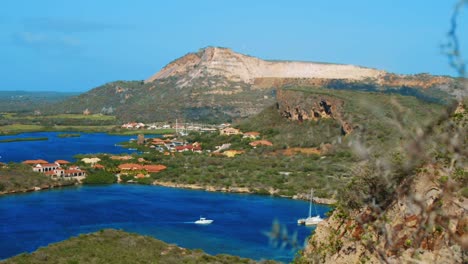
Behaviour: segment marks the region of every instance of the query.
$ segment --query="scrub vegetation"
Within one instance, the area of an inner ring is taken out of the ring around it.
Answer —
[[[176,264],[183,263],[190,264],[201,263],[224,264],[238,263],[253,264],[257,263],[272,264],[277,262],[271,261],[265,261],[257,262],[253,260],[229,255],[221,254],[213,256],[205,253],[201,250],[188,250],[153,238],[111,229],[106,229],[93,233],[74,237],[62,242],[50,245],[39,249],[33,253],[29,254],[22,254],[4,261],[0,261],[0,263],[9,264],[32,264],[47,263],[51,264],[68,263],[114,263],[118,264],[137,263],[159,263]]]

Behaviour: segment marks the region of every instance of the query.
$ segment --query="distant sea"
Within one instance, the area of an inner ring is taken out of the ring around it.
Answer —
[[[297,234],[297,239],[302,247],[307,236],[311,234],[312,228],[297,225],[296,220],[308,214],[308,202],[266,196],[239,194],[214,193],[202,191],[138,185],[115,185],[101,186],[85,186],[6,196],[0,197],[0,259],[11,257],[25,251],[30,252],[40,247],[83,233],[94,232],[104,228],[114,228],[155,237],[166,242],[193,249],[200,248],[211,254],[225,253],[259,260],[264,259],[273,259],[289,263],[296,253],[288,247],[275,246],[266,234],[270,231],[275,220],[285,227],[290,238]],[[204,226],[193,224],[201,216],[215,220],[212,224]],[[319,204],[316,208],[322,217],[330,208]]]

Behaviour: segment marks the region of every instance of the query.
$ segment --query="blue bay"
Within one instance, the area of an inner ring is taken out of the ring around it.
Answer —
[[[131,153],[136,152],[118,146],[119,143],[127,141],[131,138],[136,138],[136,136],[127,136],[111,135],[104,133],[80,133],[80,137],[61,138],[57,135],[68,132],[31,132],[33,133],[22,133],[17,135],[7,136],[0,136],[0,139],[32,138],[47,137],[48,141],[22,141],[6,143],[0,143],[0,162],[19,162],[30,159],[44,159],[53,162],[54,160],[63,159],[72,161],[74,155],[79,154],[102,153],[110,153],[114,154],[127,153]],[[78,133],[76,132],[69,132],[70,133]]]
[[[297,218],[304,217],[308,211],[308,202],[263,196],[219,193],[151,186],[114,184],[105,186],[84,186],[0,197],[0,260],[26,251],[30,252],[54,242],[58,242],[79,234],[92,232],[105,228],[115,228],[155,237],[166,242],[193,249],[200,248],[211,254],[224,253],[257,259],[272,259],[287,262],[292,261],[295,251],[272,246],[265,233],[271,231],[272,223],[276,220],[286,227],[291,237],[296,231],[301,245],[313,229],[296,225]],[[192,222],[203,216],[214,220],[213,225],[199,226]],[[323,216],[330,207],[318,205],[319,213]]]

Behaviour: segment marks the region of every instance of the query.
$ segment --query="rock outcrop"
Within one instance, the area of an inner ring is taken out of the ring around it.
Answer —
[[[431,131],[437,129],[434,138],[429,132],[425,135],[421,134],[413,148],[417,148],[417,144],[434,145],[436,149],[425,157],[425,165],[409,170],[394,193],[390,196],[388,206],[380,207],[374,203],[368,203],[356,210],[349,210],[341,203],[330,218],[319,224],[302,255],[300,263],[432,263],[466,263],[468,246],[468,203],[466,187],[467,163],[466,128],[468,119],[464,105],[460,103],[451,118],[443,121],[436,127],[431,127]],[[421,159],[424,153],[414,153]]]
[[[300,122],[308,120],[333,119],[337,120],[341,125],[342,134],[347,135],[353,131],[353,126],[343,118],[343,107],[344,101],[341,99],[327,95],[323,95],[311,93],[305,93],[300,91],[296,91],[279,89],[277,92],[277,108],[281,116],[288,119],[298,121]]]

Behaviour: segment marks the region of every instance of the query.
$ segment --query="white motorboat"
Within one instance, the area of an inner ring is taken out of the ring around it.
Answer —
[[[195,224],[199,224],[204,225],[211,224],[214,220],[207,219],[203,217],[200,217],[200,219],[196,221],[195,220]]]
[[[316,216],[312,216],[313,197],[313,190],[311,190],[310,198],[309,211],[309,216],[306,218],[304,218],[298,219],[297,223],[301,225],[311,226],[312,225],[316,225],[322,221],[324,220],[324,219],[320,217],[320,216],[317,212],[315,205],[314,206]]]

